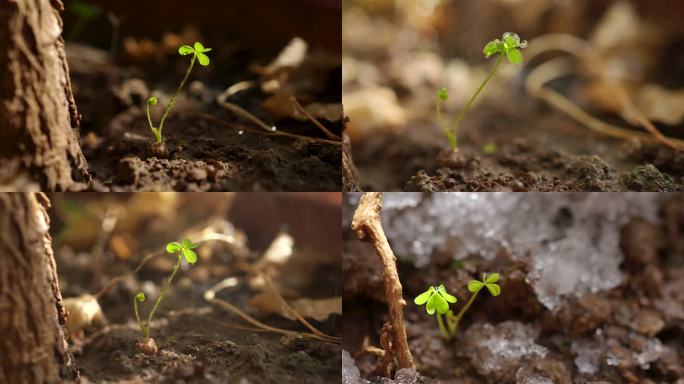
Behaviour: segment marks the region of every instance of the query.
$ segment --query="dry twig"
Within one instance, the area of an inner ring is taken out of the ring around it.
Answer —
[[[356,233],[360,240],[372,243],[381,262],[385,289],[385,293],[389,309],[389,321],[392,328],[392,344],[393,353],[397,360],[399,368],[414,368],[412,356],[408,346],[403,317],[403,309],[406,304],[402,294],[402,288],[396,266],[396,258],[392,251],[382,228],[380,212],[382,205],[382,194],[377,192],[369,192],[363,194],[353,217],[352,228]]]

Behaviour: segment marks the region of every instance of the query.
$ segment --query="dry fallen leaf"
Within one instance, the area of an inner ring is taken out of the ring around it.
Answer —
[[[672,126],[680,124],[684,119],[684,89],[673,90],[669,90],[657,84],[646,84],[637,93],[635,102],[638,108],[645,114],[648,119],[666,124]]]
[[[317,299],[312,299],[304,298],[293,301],[290,304],[298,313],[307,318],[312,318],[318,321],[325,321],[331,314],[342,314],[342,297],[331,297],[333,298]]]
[[[107,321],[97,300],[94,296],[88,294],[77,297],[63,299],[64,306],[68,313],[66,324],[70,339],[74,341],[83,339],[84,335],[84,329],[92,325],[99,326],[105,326]]]
[[[265,68],[265,72],[269,74],[273,74],[282,70],[289,70],[299,68],[305,58],[308,51],[308,44],[301,38],[295,36],[272,62]]]
[[[407,120],[406,113],[399,103],[396,95],[393,89],[386,87],[372,87],[361,90],[345,93],[343,96],[343,103],[345,111],[350,118],[347,128],[347,132],[352,142],[361,140],[377,131],[397,131],[405,125]]]
[[[317,320],[318,321],[325,321],[331,314],[342,314],[342,297],[332,297],[334,298],[316,299],[302,298],[289,302],[290,306],[303,317]],[[264,291],[254,296],[250,301],[250,305],[264,313],[271,314],[276,314],[291,320],[297,319],[283,306],[279,302],[272,291],[266,287]]]
[[[294,238],[285,231],[281,231],[272,242],[268,248],[264,253],[263,257],[260,261],[264,260],[276,264],[282,264],[286,262],[293,253]]]

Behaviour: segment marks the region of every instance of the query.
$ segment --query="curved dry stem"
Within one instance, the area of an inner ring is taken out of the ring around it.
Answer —
[[[543,85],[553,80],[574,73],[570,68],[569,60],[564,58],[557,58],[548,61],[533,69],[529,74],[526,80],[525,85],[528,92],[564,112],[594,131],[613,137],[627,139],[635,138],[653,144],[661,144],[676,150],[684,151],[684,141],[668,137],[661,133],[649,119],[633,104],[625,92],[617,96],[622,106],[621,113],[635,122],[646,130],[650,135],[644,134],[606,123],[584,111],[571,100],[560,93]],[[528,49],[528,60],[541,54],[551,51],[559,51],[566,52],[574,56],[586,67],[594,70],[601,67],[600,58],[596,55],[588,42],[578,37],[566,34],[549,34],[535,38]]]
[[[232,304],[222,299],[216,298],[216,294],[223,289],[233,285],[233,281],[232,278],[227,278],[215,285],[204,293],[204,299],[210,303],[216,305],[233,313],[255,327],[262,329],[266,331],[285,335],[306,337],[336,344],[341,344],[341,337],[321,336],[311,333],[305,333],[274,327],[263,323],[255,319]]]
[[[251,113],[236,104],[229,102],[226,92],[225,92],[216,98],[217,103],[222,107],[247,120],[251,121],[264,131],[271,135],[277,135],[312,140],[323,143],[342,146],[341,138],[338,137],[331,133],[336,140],[329,140],[300,135],[279,131],[273,131],[271,127],[260,119]],[[213,120],[228,125],[228,124],[217,119],[211,118]],[[325,132],[328,130],[323,127]]]
[[[291,101],[297,110],[301,113],[322,131],[323,131],[328,138],[335,140],[341,141],[342,139],[341,137],[336,135],[329,130],[312,115],[300,104],[294,95],[291,95]]]

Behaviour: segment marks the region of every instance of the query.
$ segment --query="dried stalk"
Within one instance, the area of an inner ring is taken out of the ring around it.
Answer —
[[[623,139],[637,139],[650,144],[660,143],[679,150],[684,150],[684,141],[677,139],[666,137],[664,142],[662,135],[654,134],[653,129],[647,128],[651,134],[627,129],[607,123],[593,116],[578,106],[570,99],[557,91],[545,86],[550,81],[574,73],[569,59],[563,58],[557,58],[548,61],[533,69],[529,74],[525,83],[526,89],[528,93],[543,100],[551,105],[567,114],[577,121],[595,132],[611,137]]]
[[[545,85],[555,79],[574,73],[567,59],[555,58],[544,63],[530,71],[525,83],[528,93],[543,100],[550,105],[564,112],[580,123],[598,133],[617,138],[626,139],[631,139],[635,138],[651,144],[661,144],[676,150],[684,151],[684,141],[666,136],[659,131],[655,126],[631,101],[623,87],[619,84],[615,84],[617,93],[615,96],[622,107],[621,114],[631,123],[638,124],[649,133],[637,132],[607,123],[591,115],[577,105],[569,98]],[[551,51],[561,51],[566,52],[577,58],[586,68],[599,69],[602,64],[600,58],[593,53],[591,45],[586,41],[571,35],[561,34],[550,34],[536,38],[528,51],[528,62],[543,53]]]
[[[408,345],[403,316],[403,309],[406,304],[402,294],[402,288],[396,266],[396,258],[392,251],[382,228],[380,212],[382,205],[382,193],[374,192],[368,192],[363,195],[353,217],[352,228],[361,241],[372,243],[381,262],[385,289],[385,293],[389,309],[389,321],[392,327],[392,344],[393,353],[397,360],[399,368],[414,368],[413,360]]]

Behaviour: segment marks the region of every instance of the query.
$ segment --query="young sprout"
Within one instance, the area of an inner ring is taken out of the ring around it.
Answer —
[[[170,289],[171,284],[176,274],[180,268],[183,258],[190,265],[195,264],[197,260],[197,256],[193,249],[197,248],[199,244],[192,243],[189,239],[184,239],[182,243],[174,242],[166,244],[166,250],[168,254],[178,253],[178,260],[154,304],[146,320],[141,321],[139,314],[138,303],[144,302],[146,298],[143,292],[139,292],[135,295],[133,300],[134,306],[134,312],[135,318],[139,325],[143,336],[143,338],[138,345],[144,352],[156,352],[156,346],[150,336],[150,326],[153,316],[161,302],[163,298]]]
[[[442,113],[442,108],[443,104],[447,101],[449,96],[447,88],[443,87],[438,90],[436,96],[436,109],[435,107],[436,120],[440,128],[442,129],[450,144],[451,148],[456,148],[457,144],[457,137],[455,133],[450,128],[448,123],[444,117]]]
[[[497,283],[500,277],[498,273],[493,273],[488,275],[484,273],[482,281],[477,280],[473,280],[468,283],[468,289],[472,294],[470,298],[456,316],[450,309],[448,303],[456,303],[457,298],[447,293],[443,284],[438,287],[431,287],[426,291],[419,295],[414,300],[414,304],[421,305],[427,303],[426,309],[427,313],[431,315],[436,313],[437,321],[439,327],[442,334],[448,339],[452,338],[456,335],[460,321],[465,313],[470,307],[482,288],[486,287],[493,296],[498,296],[500,293],[500,287]],[[442,317],[444,314],[446,318],[446,323]]]
[[[182,90],[197,60],[201,66],[209,66],[210,60],[206,53],[212,50],[211,48],[205,48],[201,42],[195,42],[193,47],[186,45],[181,46],[178,51],[181,56],[192,55],[191,61],[186,73],[179,86],[167,105],[160,120],[158,127],[155,127],[150,116],[150,106],[156,106],[159,100],[154,96],[150,97],[147,101],[146,109],[148,122],[156,143],[161,144],[162,142],[162,132],[164,123],[168,115],[175,103],[177,97]]]
[[[523,61],[522,49],[526,48],[528,44],[526,40],[521,40],[517,34],[510,32],[503,33],[502,39],[496,39],[491,41],[484,46],[483,53],[487,59],[498,52],[499,56],[494,66],[482,83],[468,101],[455,120],[451,129],[441,117],[441,104],[447,100],[448,94],[445,88],[439,89],[437,99],[437,118],[438,124],[444,131],[453,150],[457,150],[457,138],[460,124],[466,113],[486,85],[494,75],[502,62],[505,56],[511,64],[521,65]]]
[[[440,329],[445,336],[448,337],[448,333],[443,321],[442,316],[449,312],[449,307],[448,303],[457,303],[457,298],[447,293],[446,289],[443,284],[436,287],[430,286],[428,290],[419,295],[414,300],[415,305],[422,305],[427,303],[426,308],[428,314],[432,315],[436,313],[437,322]]]

